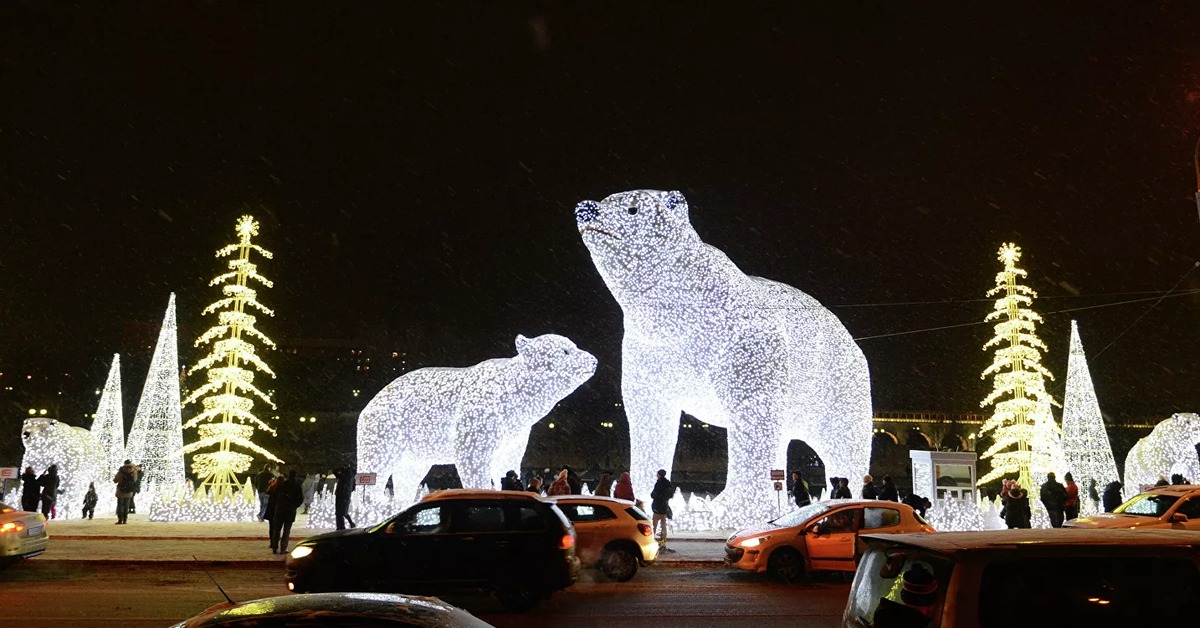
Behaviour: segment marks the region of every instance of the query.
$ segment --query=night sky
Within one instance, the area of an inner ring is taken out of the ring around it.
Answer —
[[[706,8],[568,2],[409,3],[311,9],[304,3],[213,3],[46,9],[37,2],[11,2],[0,15],[0,365],[78,372],[100,387],[114,351],[146,364],[169,292],[178,292],[181,360],[195,360],[194,335],[207,326],[198,311],[217,297],[206,282],[221,270],[212,252],[232,240],[236,216],[251,212],[263,222],[260,243],[277,254],[260,268],[277,286],[261,296],[279,315],[259,326],[274,338],[347,338],[407,350],[416,364],[464,365],[512,353],[515,334],[562,333],[601,359],[600,371],[570,402],[580,407],[618,401],[620,314],[574,229],[574,204],[633,188],[679,189],[688,197],[696,230],[748,273],[792,284],[833,309],[858,339],[870,365],[876,410],[972,411],[990,388],[978,375],[990,362],[987,325],[891,335],[984,320],[1001,242],[1022,245],[1053,373],[1065,378],[1069,319],[1078,318],[1102,408],[1117,420],[1200,410],[1200,270],[1185,276],[1200,254],[1192,148],[1200,134],[1200,8],[1193,3],[1121,3],[1118,11],[1079,1],[1057,8],[992,4],[970,8],[822,9],[750,12],[735,2]],[[143,366],[126,372],[125,387],[140,390]]]

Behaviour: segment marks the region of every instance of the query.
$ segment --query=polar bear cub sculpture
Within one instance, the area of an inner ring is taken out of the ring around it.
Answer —
[[[1170,478],[1172,474],[1179,473],[1192,482],[1197,482],[1200,477],[1200,461],[1197,457],[1195,446],[1200,440],[1200,415],[1193,413],[1178,413],[1156,425],[1149,435],[1139,440],[1127,454],[1125,462],[1125,495],[1131,496],[1137,493],[1140,485],[1154,485],[1160,476]]]
[[[84,497],[90,483],[94,482],[98,496],[97,513],[112,511],[115,501],[114,486],[111,479],[115,469],[107,469],[106,452],[91,431],[81,427],[71,426],[52,419],[39,417],[26,419],[23,424],[22,439],[25,450],[21,469],[31,465],[39,475],[53,464],[57,465],[60,481],[57,508],[58,518],[68,519],[80,516]]]
[[[551,410],[556,403],[590,378],[595,371],[597,360],[562,336],[548,334],[529,339],[520,334],[516,339],[517,356],[490,360],[465,368],[423,368],[400,376],[376,395],[361,413],[358,424],[358,472],[377,472],[377,486],[382,486],[391,474],[396,498],[405,503],[412,498],[431,465],[453,463],[465,488],[491,488],[508,469],[519,469],[528,441],[531,427]]]
[[[801,438],[822,458],[828,476],[860,478],[868,471],[872,432],[872,417],[868,368],[864,356],[840,321],[812,297],[785,284],[746,275],[719,250],[703,243],[690,223],[687,200],[679,192],[631,191],[612,195],[600,202],[584,201],[575,208],[577,227],[599,273],[623,310],[622,394],[631,434],[631,469],[638,496],[648,496],[657,468],[671,470],[682,411],[728,430],[728,463],[726,489],[718,499],[729,514],[728,526],[762,522],[774,509],[776,500],[768,469],[785,469],[787,444]]]

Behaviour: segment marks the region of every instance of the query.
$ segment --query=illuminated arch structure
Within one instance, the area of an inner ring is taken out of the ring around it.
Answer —
[[[1153,485],[1160,475],[1169,479],[1172,474],[1179,473],[1193,483],[1200,481],[1200,461],[1197,457],[1195,446],[1200,440],[1200,415],[1193,413],[1178,413],[1156,425],[1149,435],[1139,440],[1131,449],[1125,458],[1124,491],[1125,496],[1136,495],[1138,485]]]
[[[575,208],[577,227],[600,274],[624,312],[622,396],[630,427],[632,474],[637,495],[648,496],[658,468],[671,469],[682,411],[728,430],[729,448],[726,488],[715,504],[725,512],[719,523],[732,526],[758,522],[771,515],[776,498],[767,470],[784,468],[788,441],[803,440],[823,459],[828,476],[862,477],[868,469],[872,434],[870,384],[866,359],[840,321],[814,298],[788,285],[744,274],[724,253],[702,242],[690,223],[687,200],[679,192],[643,191],[617,193],[600,202],[584,201]]]

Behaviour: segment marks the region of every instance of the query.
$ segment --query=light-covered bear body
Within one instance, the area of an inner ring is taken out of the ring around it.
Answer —
[[[405,504],[413,495],[432,464],[455,464],[464,488],[491,488],[508,469],[519,469],[528,441],[530,428],[553,408],[554,404],[590,378],[596,367],[596,359],[563,336],[548,334],[534,338],[516,337],[517,356],[494,359],[466,368],[424,368],[402,375],[377,394],[360,414],[358,425],[358,473],[376,472],[380,487],[391,474],[395,495]]]
[[[31,465],[40,476],[51,464],[57,465],[60,480],[57,507],[58,518],[65,519],[78,518],[81,514],[83,502],[89,483],[95,482],[98,499],[96,510],[98,514],[113,510],[115,506],[115,489],[111,479],[115,470],[106,469],[106,452],[94,435],[87,429],[68,425],[53,419],[40,417],[26,419],[23,424],[22,439],[25,450],[21,468]]]
[[[1191,482],[1200,481],[1200,460],[1197,456],[1195,446],[1200,440],[1200,415],[1193,413],[1177,413],[1156,425],[1149,435],[1139,440],[1130,450],[1125,460],[1124,486],[1126,497],[1136,494],[1139,486],[1155,484],[1160,476],[1170,479],[1172,474],[1180,473]]]
[[[729,451],[726,488],[720,499],[734,524],[759,522],[774,510],[776,501],[768,470],[785,468],[788,441],[802,439],[822,457],[828,476],[860,478],[868,471],[872,430],[869,374],[864,356],[838,319],[811,296],[782,283],[745,275],[723,252],[702,242],[689,222],[687,202],[679,192],[633,191],[615,194],[600,202],[585,201],[576,208],[577,226],[599,272],[623,311],[622,394],[631,434],[631,469],[638,496],[647,498],[658,468],[671,470],[681,411],[728,430]]]

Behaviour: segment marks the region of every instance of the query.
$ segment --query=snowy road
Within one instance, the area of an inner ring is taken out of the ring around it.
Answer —
[[[485,594],[447,595],[444,600],[466,608],[495,626],[732,626],[736,625],[836,627],[849,587],[833,580],[789,586],[722,569],[654,568],[644,570],[629,583],[595,582],[586,570],[584,579],[565,592],[553,596],[527,615],[508,614]],[[220,594],[200,569],[175,566],[86,564],[34,559],[0,573],[0,625],[42,627],[69,625],[107,627],[167,626],[222,601]],[[227,565],[210,568],[210,572],[234,600],[241,601],[286,593],[278,569],[257,564]]]

